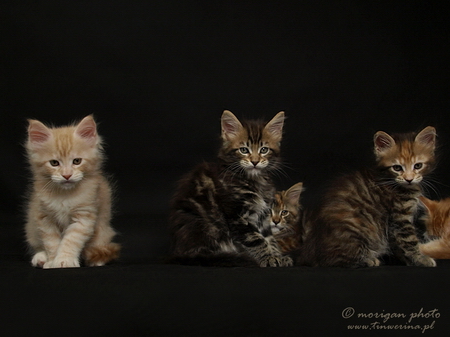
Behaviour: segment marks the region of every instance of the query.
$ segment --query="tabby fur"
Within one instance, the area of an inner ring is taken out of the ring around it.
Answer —
[[[421,253],[413,221],[418,207],[418,198],[422,195],[421,184],[425,176],[433,169],[435,162],[435,153],[436,133],[434,127],[427,127],[419,133],[400,134],[392,135],[379,131],[374,136],[374,148],[377,164],[371,169],[362,170],[338,179],[326,194],[321,205],[308,216],[304,225],[310,231],[300,252],[297,261],[300,265],[353,267],[368,267],[380,265],[380,258],[385,254],[393,254],[408,266],[436,266],[435,261]]]
[[[276,240],[280,247],[282,253],[286,254],[299,249],[301,240],[301,233],[299,225],[299,220],[301,216],[300,195],[303,188],[303,183],[300,182],[292,186],[287,190],[283,191],[276,191],[274,201],[272,208],[272,214],[271,221],[272,232]]]
[[[268,124],[257,121],[240,121],[229,111],[224,111],[221,118],[222,136],[222,145],[216,162],[202,163],[186,175],[180,182],[172,202],[170,218],[170,228],[172,243],[172,261],[187,264],[220,265],[234,266],[238,265],[269,266],[292,266],[292,259],[282,255],[270,229],[270,208],[275,190],[270,175],[279,169],[280,160],[279,156],[284,120],[284,112],[279,112]]]

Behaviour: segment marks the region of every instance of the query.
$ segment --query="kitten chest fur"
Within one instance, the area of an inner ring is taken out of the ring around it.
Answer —
[[[54,191],[51,193],[45,192],[36,192],[35,198],[39,205],[43,216],[50,217],[62,228],[66,227],[74,221],[73,217],[75,213],[81,213],[86,212],[92,214],[97,214],[99,205],[99,179],[91,178],[84,181],[76,186],[71,190],[64,190]]]

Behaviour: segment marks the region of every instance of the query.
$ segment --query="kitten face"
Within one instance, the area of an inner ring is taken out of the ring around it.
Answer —
[[[299,198],[303,187],[301,183],[297,183],[287,190],[285,191],[277,192],[275,195],[274,202],[272,206],[271,227],[273,234],[283,234],[283,231],[290,231],[296,224],[298,218],[300,206]]]
[[[222,126],[222,132],[223,148],[222,146],[220,157],[229,163],[234,165],[233,169],[239,169],[244,171],[250,176],[258,176],[262,171],[276,167],[280,148],[280,143],[282,136],[282,131],[284,120],[284,112],[280,112],[270,121],[265,125],[253,121],[241,123],[230,111],[224,111],[221,122]]]
[[[434,127],[427,127],[415,136],[411,135],[400,135],[393,137],[382,131],[377,132],[374,137],[375,151],[379,165],[386,168],[397,183],[404,186],[409,186],[420,183],[425,175],[431,171],[434,163],[434,156],[436,133]]]
[[[100,140],[96,130],[96,126],[92,116],[87,116],[76,126],[63,127],[59,128],[49,128],[37,120],[29,120],[27,148],[30,162],[36,179],[47,181],[49,185],[58,187],[64,189],[71,189],[87,175],[91,172],[99,169],[101,161]]]

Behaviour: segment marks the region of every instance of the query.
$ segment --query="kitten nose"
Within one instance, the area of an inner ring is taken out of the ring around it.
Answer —
[[[407,183],[408,182],[410,185],[413,180],[414,179],[405,179]]]
[[[251,162],[254,166],[255,168],[259,162],[260,161],[251,161]]]
[[[71,174],[69,175],[61,175],[67,180],[69,180],[70,179],[72,175]]]

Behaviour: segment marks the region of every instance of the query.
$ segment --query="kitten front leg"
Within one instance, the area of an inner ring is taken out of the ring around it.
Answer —
[[[95,217],[91,212],[81,212],[76,216],[74,218],[74,222],[67,227],[62,238],[54,259],[48,262],[44,266],[44,268],[67,268],[80,267],[80,254],[86,243],[91,237],[94,231]]]
[[[258,263],[262,267],[274,267],[293,266],[293,260],[288,256],[284,256],[280,253],[277,242],[275,240],[272,236],[266,238],[258,232],[252,232],[246,234],[244,239],[242,243],[248,252]]]
[[[31,262],[33,267],[43,267],[43,269],[47,265],[55,258],[57,250],[61,241],[61,234],[57,226],[52,223],[46,218],[39,223],[36,228],[37,235],[39,238],[39,245],[33,242],[29,238],[29,243],[31,244],[35,251],[34,255]]]
[[[415,266],[432,267],[436,266],[435,260],[421,253],[419,247],[419,243],[418,239],[416,235],[415,229],[411,223],[398,228],[394,228],[391,232],[392,239],[393,245],[393,249],[397,256],[402,260],[409,266]]]

